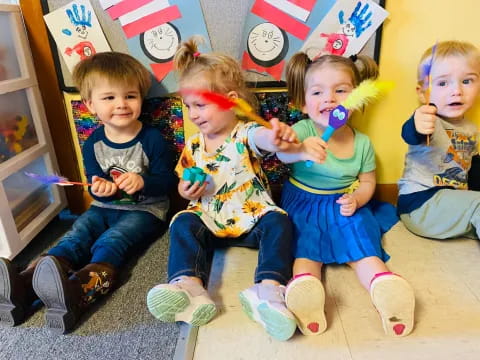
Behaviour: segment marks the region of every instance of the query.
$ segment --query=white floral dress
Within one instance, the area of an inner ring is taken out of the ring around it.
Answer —
[[[212,232],[216,237],[230,237],[235,238],[251,230],[258,220],[267,212],[274,211],[286,214],[283,210],[276,206],[271,198],[267,179],[261,168],[260,161],[261,154],[256,148],[254,142],[249,140],[249,133],[259,125],[252,122],[246,123],[240,121],[225,141],[214,153],[206,153],[203,135],[198,133],[189,138],[179,160],[175,170],[178,176],[182,176],[184,169],[195,166],[201,168],[207,175],[207,181],[213,182],[213,189],[209,189],[208,194],[197,200],[190,201],[187,209],[176,214],[172,221],[181,213],[193,213],[199,216],[203,222]]]

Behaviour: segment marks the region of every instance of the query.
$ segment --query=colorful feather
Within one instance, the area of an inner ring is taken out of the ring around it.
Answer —
[[[424,81],[423,88],[425,91],[425,104],[430,104],[430,98],[432,86],[432,83],[431,72],[436,51],[437,46],[438,44],[438,40],[432,48],[431,56],[429,60],[423,65],[421,74],[420,79]],[[430,141],[430,137],[428,134],[426,138],[427,146],[429,146]]]
[[[244,100],[239,98],[232,99],[222,94],[217,93],[205,90],[189,89],[181,89],[180,92],[183,95],[193,94],[202,97],[205,101],[216,104],[220,109],[225,110],[233,110],[236,114],[240,116],[244,116],[254,121],[267,128],[271,129],[272,127],[270,123],[262,118],[254,112],[253,108]]]
[[[50,185],[54,184],[62,186],[69,186],[76,185],[91,186],[91,184],[87,183],[69,181],[67,178],[57,175],[42,175],[28,172],[24,172],[27,176],[36,180],[44,184]]]
[[[359,109],[376,99],[380,95],[393,87],[393,82],[379,81],[368,79],[360,83],[349,95],[349,96],[330,112],[328,125],[322,135],[322,139],[327,142],[333,134],[335,130],[346,124],[350,112]],[[313,161],[308,160],[305,165],[310,168],[313,164]]]
[[[372,79],[367,79],[360,83],[349,95],[341,104],[350,111],[357,110],[361,109],[364,105],[366,105],[379,97],[383,93],[393,88],[393,82],[370,80]]]
[[[426,104],[428,104],[430,96],[432,83],[431,78],[431,72],[435,55],[438,42],[438,40],[432,48],[432,51],[430,59],[422,66],[422,70],[421,72],[420,79],[424,81],[424,85],[423,86],[426,92],[425,94]]]

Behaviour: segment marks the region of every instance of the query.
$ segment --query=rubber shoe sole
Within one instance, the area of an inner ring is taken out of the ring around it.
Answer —
[[[384,331],[388,335],[396,337],[400,337],[408,335],[412,331],[414,324],[414,315],[415,299],[413,289],[405,279],[397,275],[380,276],[373,282],[370,289],[371,299],[381,318]]]
[[[305,335],[318,335],[324,332],[327,328],[327,324],[324,310],[325,300],[325,293],[323,285],[319,279],[310,275],[305,275],[293,279],[287,286],[285,297],[287,307],[295,316],[297,320],[297,324],[301,332]]]
[[[19,324],[25,320],[25,309],[18,299],[15,299],[15,294],[11,294],[16,285],[15,282],[18,281],[16,272],[9,260],[5,259],[1,259],[0,262],[0,324],[8,326],[14,326]]]
[[[269,335],[275,339],[281,341],[285,341],[292,337],[296,329],[296,324],[295,320],[288,317],[277,310],[269,306],[268,303],[260,300],[252,293],[247,289],[239,294],[239,297],[242,308],[246,315],[252,320],[261,324]]]
[[[60,265],[56,259],[46,255],[38,264],[35,270],[33,278],[33,287],[35,292],[46,307],[45,318],[46,326],[52,331],[63,334],[73,328],[76,322],[76,317],[73,310],[73,299],[68,295],[67,282],[68,280]]]
[[[165,284],[152,288],[147,295],[147,306],[152,315],[158,319],[165,322],[171,322],[182,321],[190,324],[193,326],[201,326],[207,324],[215,316],[217,311],[216,306],[203,296],[198,296],[192,297],[187,291],[175,288],[168,288],[172,285]]]

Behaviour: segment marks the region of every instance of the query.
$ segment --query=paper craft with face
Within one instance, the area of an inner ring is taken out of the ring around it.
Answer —
[[[172,24],[168,22],[145,32],[140,35],[140,44],[144,53],[147,57],[155,62],[161,63],[171,61],[180,43],[181,39],[180,33],[176,27]]]
[[[349,37],[359,37],[366,29],[372,25],[370,19],[372,15],[372,11],[369,10],[369,4],[364,4],[362,8],[362,2],[359,1],[356,6],[350,17],[346,22],[344,19],[344,10],[340,11],[338,15],[341,28],[341,33],[332,33],[328,34],[322,33],[319,36],[327,38],[327,42],[323,50],[335,55],[343,55],[347,48],[349,41]]]
[[[45,15],[44,19],[69,70],[72,71],[75,65],[80,61],[92,56],[98,52],[112,51],[103,33],[100,25],[91,4],[88,0],[75,0]]]
[[[311,32],[306,42],[302,45],[301,50],[307,54],[311,60],[324,53],[328,53],[341,56],[350,56],[359,53],[388,15],[388,12],[382,7],[372,0],[336,0],[333,6],[329,9],[327,14],[320,21],[313,32]]]
[[[253,62],[261,66],[267,67],[271,67],[281,62],[284,58],[288,50],[288,38],[285,32],[274,24],[267,22],[256,25],[256,26],[251,29],[247,39],[247,50]]]

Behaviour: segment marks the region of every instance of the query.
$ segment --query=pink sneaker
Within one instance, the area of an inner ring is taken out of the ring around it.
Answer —
[[[396,337],[406,336],[412,331],[414,323],[414,315],[415,299],[413,290],[409,283],[402,277],[393,273],[388,272],[375,275],[370,284],[370,293],[372,301],[374,305],[381,317],[384,330],[386,334]]]
[[[309,274],[301,274],[294,277],[287,286],[285,298],[287,307],[296,316],[298,328],[305,335],[317,335],[323,333],[326,329],[327,325],[324,311],[325,297],[325,293],[324,288],[320,280],[308,273]]]

